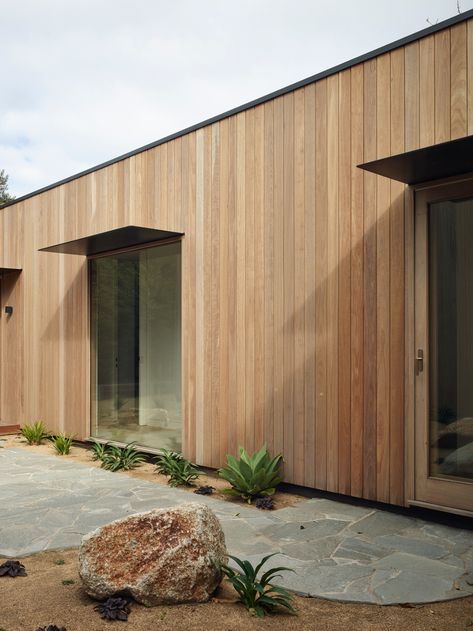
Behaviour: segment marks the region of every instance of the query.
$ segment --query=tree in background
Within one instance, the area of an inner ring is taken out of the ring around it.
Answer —
[[[6,174],[4,169],[0,169],[0,205],[12,201],[15,197],[8,192],[8,182],[9,176]]]

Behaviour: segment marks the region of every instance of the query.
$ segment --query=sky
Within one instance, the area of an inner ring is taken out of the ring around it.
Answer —
[[[0,52],[1,74],[0,107],[0,165],[9,175],[10,192],[19,196],[32,191],[336,65],[457,14],[456,0],[165,0],[0,0]],[[460,11],[473,9],[473,0],[460,0]]]

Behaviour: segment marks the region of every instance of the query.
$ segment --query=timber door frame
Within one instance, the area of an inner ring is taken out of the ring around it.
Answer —
[[[428,204],[433,201],[473,196],[473,173],[462,177],[427,183],[406,189],[406,354],[405,377],[406,392],[405,413],[406,422],[405,443],[406,472],[405,489],[406,504],[416,505],[459,514],[473,516],[473,482],[451,479],[432,477],[428,475],[428,416],[429,398],[428,394],[429,380],[428,317],[428,297],[427,220]],[[418,347],[424,349],[424,370],[416,375],[416,351]],[[455,497],[454,506],[448,505],[451,497]]]

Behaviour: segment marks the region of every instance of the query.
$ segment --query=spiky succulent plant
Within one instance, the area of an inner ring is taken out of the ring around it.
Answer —
[[[111,597],[93,608],[100,614],[103,619],[110,620],[118,620],[127,621],[130,610],[129,603],[126,599],[119,597]]]
[[[27,576],[26,570],[24,565],[18,561],[14,560],[8,560],[0,565],[0,576],[9,576],[14,577],[23,576]]]
[[[195,488],[194,493],[202,495],[211,495],[216,489],[212,486],[205,485],[203,486],[199,486],[196,490]]]
[[[264,510],[270,510],[274,509],[274,501],[272,497],[262,497],[256,499],[255,504],[256,508]]]

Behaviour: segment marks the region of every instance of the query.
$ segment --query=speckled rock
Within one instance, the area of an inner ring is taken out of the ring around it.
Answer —
[[[223,531],[215,514],[204,504],[188,503],[179,506],[140,513],[109,523],[88,534],[83,538],[79,553],[79,572],[86,591],[92,598],[103,599],[118,593],[130,595],[138,602],[148,606],[207,601],[219,585],[222,577],[219,565],[227,562],[227,553]]]

